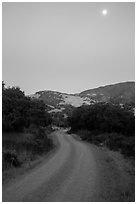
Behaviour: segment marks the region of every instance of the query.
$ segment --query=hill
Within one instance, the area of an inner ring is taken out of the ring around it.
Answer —
[[[79,95],[82,97],[87,97],[93,100],[98,101],[110,102],[122,104],[128,103],[132,103],[133,104],[135,100],[135,82],[126,82],[122,83],[119,83],[111,85],[103,86],[98,88],[92,89],[87,90],[80,93]]]
[[[123,105],[126,104],[130,104],[133,108],[135,105],[135,82],[125,82],[123,83],[119,83],[111,85],[108,85],[97,88],[86,90],[78,94],[73,94],[61,93],[56,91],[52,91],[48,90],[36,92],[36,93],[29,96],[32,98],[37,98],[44,101],[44,102],[47,106],[47,109],[52,112],[60,112],[66,108],[67,107],[78,107],[84,105],[88,105],[100,102],[108,102],[115,103]]]

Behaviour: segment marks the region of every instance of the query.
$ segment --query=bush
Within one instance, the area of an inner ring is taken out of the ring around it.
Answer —
[[[33,124],[30,124],[28,128],[24,128],[24,132],[27,133],[33,134],[34,135],[38,133],[38,129],[36,125],[32,123]]]
[[[88,140],[89,139],[90,140],[92,136],[91,132],[87,130],[80,130],[78,131],[77,132],[77,133],[80,137],[82,140]],[[71,129],[70,132],[71,134]]]
[[[126,138],[126,139],[122,141],[121,149],[121,153],[124,154],[124,155],[129,157],[130,156],[136,157],[135,156],[135,137],[129,137],[131,138]]]
[[[114,133],[110,135],[109,139],[106,144],[110,149],[114,150],[118,150],[124,155],[130,157],[128,156],[133,156],[134,158],[135,154],[135,138],[134,136],[130,137],[126,137],[123,135],[119,135],[115,133]]]
[[[46,126],[50,124],[51,124],[51,120],[50,116],[45,110],[46,106],[45,106],[44,102],[37,99],[31,100],[31,98],[25,96],[23,92],[18,87],[6,88],[5,88],[3,84],[2,95],[2,125],[3,131],[10,132],[15,132],[24,131],[22,130],[26,127],[27,129],[31,124],[35,124],[37,127],[42,126]]]
[[[3,151],[2,155],[3,163],[3,167],[7,167],[6,168],[14,166],[15,167],[20,167],[21,163],[18,158],[17,153],[15,150],[7,150]]]
[[[3,170],[13,167],[20,167],[22,163],[26,162],[30,162],[33,158],[33,160],[39,155],[45,154],[46,152],[50,151],[53,147],[53,143],[51,139],[49,138],[48,137],[45,131],[45,128],[37,128],[33,134],[24,133],[4,133],[3,136],[3,142],[2,140],[3,146],[3,155],[2,153],[3,165],[2,163]]]
[[[91,142],[97,145],[101,145],[99,144],[105,145],[108,138],[108,134],[101,134],[97,135],[93,135],[90,141]]]
[[[34,155],[42,154],[48,151],[53,147],[53,143],[51,139],[49,139],[45,130],[46,129],[41,127],[37,128],[36,127],[32,125],[28,130],[25,130],[30,132],[31,130],[32,136],[31,134],[28,138],[27,136],[25,140],[22,144],[25,148],[27,151],[31,151],[33,154]]]
[[[115,151],[119,151],[126,157],[134,157],[135,155],[135,137],[133,136],[128,137],[124,135],[116,133],[110,133],[94,134],[94,133],[87,130],[79,130],[81,131],[77,131],[77,135],[83,140],[85,140],[96,145],[101,146],[106,146],[110,149]],[[72,131],[71,132],[72,134]]]
[[[110,133],[106,142],[106,144],[109,148],[113,150],[117,150],[121,149],[122,145],[122,141],[125,140],[125,136],[124,136],[120,134],[115,133],[111,133],[111,135]]]
[[[88,130],[94,133],[94,134],[111,133],[115,132],[119,134],[124,134],[122,135],[130,136],[135,134],[135,118],[133,113],[124,109],[117,105],[107,104],[103,104],[98,103],[100,104],[96,104],[88,106],[84,106],[76,108],[69,117],[68,120],[70,126],[72,130],[72,131],[83,130],[83,129]]]

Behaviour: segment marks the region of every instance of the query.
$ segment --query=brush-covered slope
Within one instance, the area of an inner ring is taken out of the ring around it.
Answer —
[[[123,82],[125,83],[120,83],[101,87],[84,91],[78,94],[70,94],[62,93],[54,91],[48,91],[50,90],[36,92],[35,94],[29,96],[32,98],[36,98],[44,101],[44,102],[47,106],[50,112],[61,112],[66,109],[68,109],[68,110],[72,107],[78,107],[84,105],[88,105],[100,102],[108,102],[120,104],[131,104],[133,108],[134,107],[135,101],[135,82]]]
[[[52,108],[58,108],[70,105],[71,106],[78,107],[84,104],[90,105],[90,101],[92,101],[88,98],[79,96],[80,95],[76,95],[70,94],[62,93],[54,91],[39,91],[32,95],[29,96],[32,98],[37,98],[44,101],[46,105],[47,105]]]
[[[123,82],[125,83],[121,83],[110,85],[105,86],[93,89],[91,89],[84,91],[79,94],[82,97],[88,97],[96,101],[101,101],[117,103],[125,104],[126,103],[134,103],[135,99],[135,82]]]

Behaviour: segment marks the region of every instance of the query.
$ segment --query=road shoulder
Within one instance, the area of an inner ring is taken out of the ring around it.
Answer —
[[[98,173],[98,180],[97,178],[98,185],[97,183],[98,188],[98,192],[94,201],[99,202],[134,202],[135,200],[135,174],[134,159],[125,158],[122,154],[118,152],[112,151],[105,147],[100,147],[93,144],[91,144],[85,141],[81,141],[77,135],[76,134],[72,134],[73,138],[77,140],[79,142],[85,143],[90,149],[95,159],[97,167]]]

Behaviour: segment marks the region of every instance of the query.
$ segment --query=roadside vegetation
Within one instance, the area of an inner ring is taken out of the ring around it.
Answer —
[[[23,91],[21,91],[19,87],[10,87],[6,88],[3,81],[2,88],[2,144],[3,150],[2,148],[3,171],[13,167],[17,168],[22,166],[26,162],[30,163],[32,161],[36,159],[38,155],[42,155],[49,151],[53,148],[53,144],[52,140],[48,136],[51,131],[50,125],[52,121],[50,116],[45,110],[45,104],[41,101],[36,99],[32,100],[28,97],[26,97]]]
[[[85,140],[91,143],[102,146],[106,146],[112,150],[119,151],[125,156],[128,157],[134,157],[135,155],[135,117],[133,112],[119,106],[119,105],[100,103],[89,106],[84,106],[76,108],[69,117],[68,121],[71,128],[70,132],[73,133],[78,133],[79,137],[83,140]]]
[[[79,140],[83,140],[96,145],[100,147],[99,149],[105,152],[106,152],[106,160],[101,159],[100,164],[105,161],[106,170],[101,171],[103,172],[108,170],[114,172],[114,167],[115,165],[120,172],[121,176],[119,179],[119,183],[120,187],[118,198],[115,198],[122,202],[135,202],[135,118],[133,109],[127,109],[127,107],[120,107],[120,105],[115,105],[111,103],[99,103],[89,106],[84,106],[73,109],[75,110],[69,115],[68,121],[70,128],[69,133],[71,133]],[[102,194],[105,195],[105,192]]]

